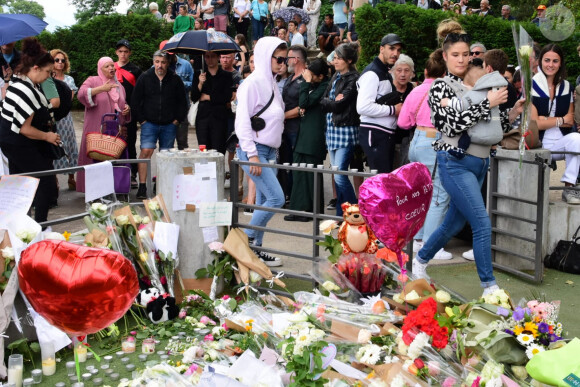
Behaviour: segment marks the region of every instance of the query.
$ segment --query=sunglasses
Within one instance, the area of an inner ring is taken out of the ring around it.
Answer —
[[[455,43],[460,41],[468,43],[472,40],[471,39],[470,35],[466,34],[449,33],[446,37],[444,41],[444,43],[451,42],[451,43]]]
[[[472,56],[476,56],[482,54],[482,52],[476,51],[474,52],[470,52],[471,57]]]
[[[288,64],[288,57],[278,56],[277,57],[273,56],[272,58],[276,60],[277,64]]]
[[[66,59],[63,59],[58,58],[54,59],[55,63],[66,63]]]

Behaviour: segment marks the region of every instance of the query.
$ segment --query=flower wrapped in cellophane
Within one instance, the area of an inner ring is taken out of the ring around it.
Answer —
[[[350,253],[352,254],[341,255],[336,264],[338,271],[344,275],[358,291],[364,295],[380,293],[383,284],[387,275],[387,271],[382,262],[373,255],[364,253]]]
[[[531,67],[530,58],[534,55],[533,46],[534,42],[524,28],[520,24],[518,32],[515,22],[512,26],[514,41],[518,62],[520,68],[522,87],[522,96],[525,100],[524,104],[520,129],[521,137],[519,146],[520,156],[520,166],[525,150],[525,138],[530,125],[531,118],[532,78],[534,73]]]

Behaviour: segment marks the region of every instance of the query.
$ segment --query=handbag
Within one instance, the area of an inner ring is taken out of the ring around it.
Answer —
[[[258,132],[264,129],[266,125],[264,119],[259,116],[264,113],[268,108],[271,104],[274,98],[274,92],[272,92],[270,99],[266,105],[257,113],[253,116],[251,118],[251,126],[254,131]]]
[[[580,274],[580,245],[578,242],[578,234],[580,231],[580,226],[578,228],[570,240],[560,240],[553,252],[545,257],[544,262],[544,267],[555,269],[564,272],[574,274]]]
[[[44,106],[35,113],[32,121],[32,125],[42,131],[47,132],[52,132],[57,133],[56,126],[48,109]],[[67,155],[62,145],[55,145],[51,143],[43,142],[40,146],[39,150],[42,155],[46,158],[50,160],[57,160]]]
[[[115,113],[109,113],[102,116],[100,132],[88,133],[86,136],[86,140],[87,156],[93,160],[102,161],[110,160],[119,158],[127,146],[126,141],[120,137],[118,115]],[[111,117],[115,118],[112,120],[106,120]],[[116,135],[110,134],[116,132]]]
[[[542,144],[539,135],[539,130],[535,121],[531,121],[528,129],[525,134],[525,143],[526,149],[532,149],[541,148]],[[518,150],[521,137],[520,129],[516,128],[509,131],[503,134],[503,138],[500,143],[500,145],[503,149],[512,150]]]
[[[198,107],[199,102],[198,101],[196,102],[191,104],[191,105],[188,112],[187,118],[188,122],[191,126],[195,126]]]
[[[264,24],[267,24],[268,20],[269,19],[265,16],[260,16],[260,22]]]

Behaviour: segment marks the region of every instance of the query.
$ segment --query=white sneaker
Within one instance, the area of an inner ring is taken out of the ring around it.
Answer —
[[[414,258],[412,262],[412,275],[413,275],[415,279],[424,279],[429,280],[429,277],[426,272],[426,267],[427,269],[428,264],[424,264],[420,262],[415,258]]]
[[[416,253],[423,247],[424,243],[423,241],[413,240],[413,253]]]
[[[225,189],[229,189],[230,187],[230,178],[226,178],[224,183],[224,187]]]
[[[492,285],[492,286],[485,288],[484,289],[482,296],[483,297],[487,295],[491,294],[496,291],[500,289],[498,285]]]
[[[462,257],[467,260],[473,261],[475,260],[474,255],[473,249],[467,251],[462,254]]]
[[[433,259],[440,260],[449,260],[453,258],[453,257],[452,253],[445,251],[442,247],[435,255],[433,258]]]

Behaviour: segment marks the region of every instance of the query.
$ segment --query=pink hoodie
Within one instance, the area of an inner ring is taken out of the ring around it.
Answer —
[[[409,129],[415,125],[420,126],[434,128],[434,126],[431,121],[431,110],[428,104],[428,94],[434,79],[428,78],[419,86],[414,88],[407,97],[404,102],[398,117],[398,126],[403,129]]]
[[[281,139],[284,126],[284,104],[275,81],[275,76],[272,72],[271,59],[277,47],[284,42],[280,39],[275,37],[264,37],[258,40],[254,50],[255,71],[239,86],[237,93],[238,104],[236,109],[235,130],[241,149],[247,153],[248,158],[258,154],[255,143],[259,143],[277,149],[281,143]],[[268,103],[274,91],[274,98],[268,109],[259,116],[266,122],[265,128],[258,132],[251,129],[250,118],[261,110]]]

